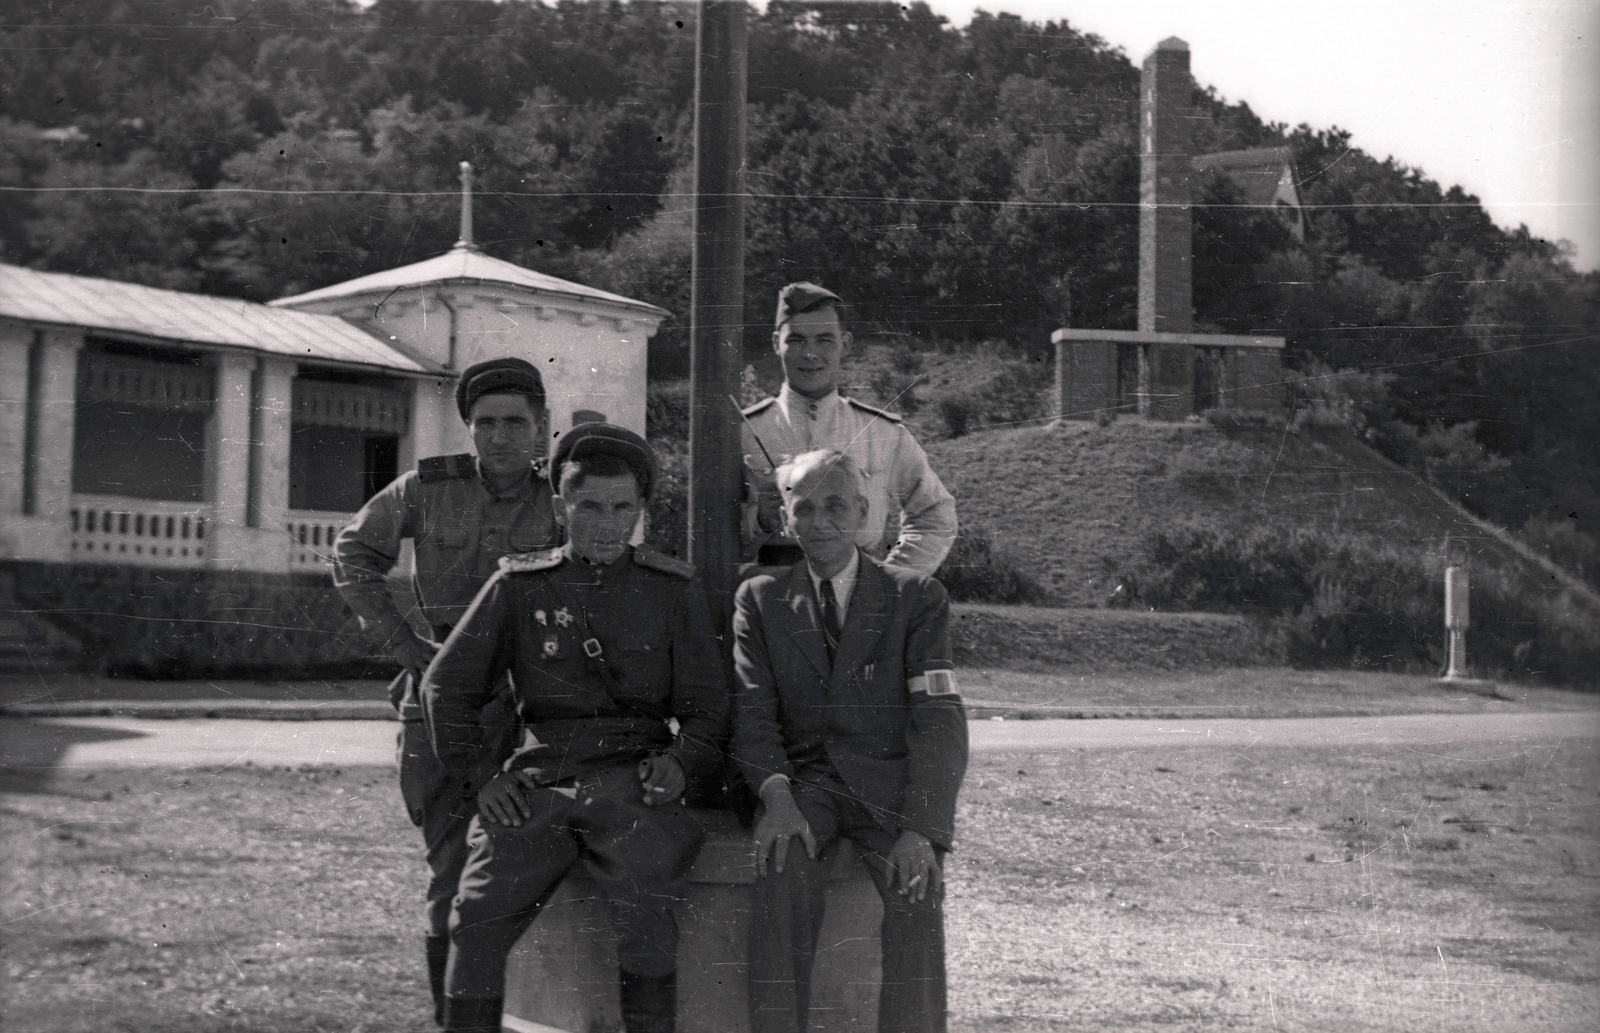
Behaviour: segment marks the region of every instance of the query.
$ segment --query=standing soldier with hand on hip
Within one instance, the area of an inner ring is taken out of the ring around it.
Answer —
[[[932,577],[947,555],[957,533],[956,504],[899,416],[838,394],[843,355],[853,339],[841,324],[838,295],[808,282],[785,285],[778,298],[773,345],[784,370],[784,383],[777,395],[744,409],[743,448],[747,476],[757,501],[745,524],[746,557],[767,566],[788,565],[801,556],[792,538],[784,537],[781,503],[774,489],[774,466],[816,449],[835,449],[849,456],[862,475],[869,513],[857,541],[870,558]]]
[[[412,822],[422,827],[432,877],[426,893],[427,929],[425,951],[437,1022],[443,1023],[443,983],[449,948],[448,917],[467,853],[466,838],[475,803],[447,782],[426,734],[418,691],[423,671],[504,556],[554,546],[560,541],[540,453],[546,416],[544,386],[536,368],[522,359],[504,358],[479,363],[462,372],[456,390],[457,409],[470,431],[476,453],[427,458],[375,495],[335,540],[334,581],[372,643],[404,667],[390,691],[402,722],[399,747],[401,791]],[[389,594],[389,574],[407,537],[415,543],[415,599],[432,637],[423,638],[413,630]],[[484,709],[484,770],[475,777],[481,787],[515,746],[516,719],[505,702]]]
[[[592,422],[573,428],[556,448],[551,467],[557,517],[567,527],[568,543],[559,549],[506,558],[457,626],[424,676],[422,695],[434,748],[463,799],[475,799],[479,817],[471,824],[470,852],[450,923],[452,945],[447,978],[446,1029],[466,1033],[499,1033],[507,956],[569,870],[581,860],[609,904],[617,931],[621,1016],[627,1033],[672,1033],[675,1021],[677,917],[704,833],[683,805],[685,788],[719,769],[725,745],[730,699],[729,684],[705,601],[688,563],[627,544],[658,476],[653,452],[642,438],[620,427]],[[479,714],[509,672],[529,741],[485,787],[477,779],[487,757]]]

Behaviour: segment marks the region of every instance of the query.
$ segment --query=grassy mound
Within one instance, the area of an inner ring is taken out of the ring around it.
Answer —
[[[1412,474],[1388,462],[1342,432],[1216,426],[1206,423],[1159,424],[1127,418],[1103,427],[1085,423],[978,434],[929,443],[928,452],[958,501],[963,525],[983,527],[992,542],[1043,585],[1045,603],[1061,606],[1101,606],[1120,583],[1120,601],[1142,607],[1227,612],[1272,619],[1290,660],[1314,666],[1357,664],[1414,670],[1432,669],[1442,663],[1442,571],[1452,554],[1470,564],[1474,591],[1474,661],[1493,673],[1587,683],[1600,664],[1600,606],[1592,592],[1539,561],[1507,536],[1492,532]]]
[[[964,535],[939,573],[958,601],[1078,608],[1111,606],[1236,614],[1250,633],[1180,653],[1204,664],[1212,654],[1241,657],[1227,662],[1371,667],[1432,673],[1443,665],[1442,571],[1451,562],[1468,564],[1474,584],[1471,662],[1480,673],[1593,685],[1600,670],[1600,595],[1508,535],[1486,526],[1421,478],[1378,455],[1341,427],[1229,419],[1160,424],[1130,417],[1110,422],[1045,425],[1050,379],[1043,357],[1011,348],[915,349],[880,339],[855,348],[845,361],[845,392],[902,413],[956,499]],[[672,491],[684,482],[687,384],[652,386],[650,430],[666,456],[666,491],[651,513],[654,535],[670,547],[682,543],[682,502]],[[1029,632],[1033,618],[1017,616],[983,628],[994,648],[967,637],[997,665],[1024,670],[1041,663],[1076,663],[1072,644],[1084,629]],[[1163,628],[1154,638],[1186,642],[1183,627],[1153,622],[1099,626],[1105,662],[1150,663],[1148,628]],[[750,369],[746,384],[754,396],[775,389],[780,373],[768,355]]]

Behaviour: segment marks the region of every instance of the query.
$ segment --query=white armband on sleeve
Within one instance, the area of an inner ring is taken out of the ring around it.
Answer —
[[[912,678],[908,682],[908,690],[912,693],[923,693],[930,697],[959,696],[959,691],[954,671],[950,670],[934,670]]]

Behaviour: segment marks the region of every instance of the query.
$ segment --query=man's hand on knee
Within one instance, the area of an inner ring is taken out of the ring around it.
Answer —
[[[815,859],[817,855],[815,837],[795,802],[787,782],[776,778],[763,787],[761,797],[765,808],[754,829],[758,874],[764,876],[768,869],[768,856],[770,851],[774,873],[780,873],[784,870],[791,839],[799,836],[809,858]]]
[[[942,885],[942,872],[930,841],[924,835],[908,829],[903,831],[891,851],[888,860],[896,879],[898,892],[916,902],[921,902],[928,891]]]
[[[513,770],[497,774],[478,794],[478,806],[480,815],[484,821],[504,826],[520,827],[524,821],[533,817],[527,794],[538,787],[535,779],[525,771]]]
[[[648,806],[664,806],[677,801],[686,789],[686,777],[682,767],[676,758],[663,754],[654,754],[639,763],[639,776],[644,794],[644,803]]]

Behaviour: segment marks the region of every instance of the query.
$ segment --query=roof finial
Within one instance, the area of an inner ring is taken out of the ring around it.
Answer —
[[[473,240],[472,195],[472,178],[473,168],[470,162],[462,161],[460,165],[460,178],[462,185],[462,198],[460,214],[460,239],[455,243],[454,248],[476,252],[477,246]]]

